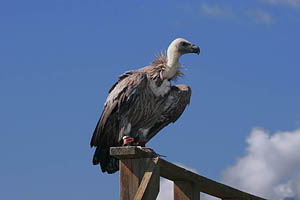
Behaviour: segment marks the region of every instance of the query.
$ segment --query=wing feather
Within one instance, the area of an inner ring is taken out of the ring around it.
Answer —
[[[113,123],[120,119],[121,115],[120,113],[120,109],[129,106],[137,98],[137,94],[141,93],[147,85],[147,77],[145,73],[136,71],[129,71],[119,77],[119,79],[109,91],[109,95],[104,105],[103,111],[95,129],[91,142],[90,146],[99,146],[101,143],[101,139],[105,137],[106,134],[109,134],[109,138],[111,138],[111,141],[104,141],[111,143],[116,143],[119,137],[119,131],[106,130],[104,129],[111,127],[107,125],[108,122]]]
[[[189,87],[185,85],[175,85],[177,86],[172,86],[166,106],[164,111],[161,115],[160,117],[154,125],[149,131],[147,138],[147,142],[148,141],[154,136],[162,129],[166,126],[171,123],[174,123],[181,115],[184,111],[187,105],[190,103],[191,91],[190,87]]]

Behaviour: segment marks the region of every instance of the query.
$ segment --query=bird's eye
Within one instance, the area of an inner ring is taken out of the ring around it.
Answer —
[[[182,42],[182,46],[187,46],[190,45],[186,42]]]

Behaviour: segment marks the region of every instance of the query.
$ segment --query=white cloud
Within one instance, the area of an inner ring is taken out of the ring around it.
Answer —
[[[268,199],[279,200],[283,200],[288,197],[292,197],[296,199],[300,199],[300,129],[293,131],[278,132],[271,134],[267,131],[261,128],[254,128],[250,134],[246,141],[248,145],[244,156],[240,157],[235,164],[226,169],[223,173],[223,181],[224,183],[239,189]],[[165,179],[161,179],[160,184],[160,192],[157,199],[160,200],[169,199],[173,199],[173,182]],[[201,199],[208,200],[213,200],[218,199],[205,194],[201,194]],[[197,173],[195,169],[191,169],[181,164],[177,164],[196,173]]]
[[[258,9],[254,9],[252,10],[248,10],[246,11],[246,15],[250,17],[254,22],[259,24],[263,24],[267,26],[270,26],[275,23],[275,21],[272,15],[268,12],[264,10]]]
[[[265,130],[258,128],[254,128],[246,141],[248,145],[245,155],[237,160],[235,164],[224,171],[223,176],[223,181],[227,184],[240,189],[269,199],[280,200],[284,199],[286,197],[294,197],[300,200],[300,132],[300,128],[294,131],[278,132],[272,135]]]
[[[261,0],[261,1],[271,4],[275,5],[279,4],[286,5],[293,7],[299,7],[300,5],[300,0]]]

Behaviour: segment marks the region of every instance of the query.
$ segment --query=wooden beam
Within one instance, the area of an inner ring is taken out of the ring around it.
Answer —
[[[203,192],[210,195],[217,197],[221,199],[228,199],[251,200],[264,200],[264,199],[244,192],[209,179],[204,177],[185,169],[171,163],[162,159],[159,160],[160,166],[160,176],[173,181],[188,181],[193,182],[198,184],[198,188],[199,192]]]
[[[174,181],[174,200],[200,200],[200,193],[198,189],[198,187],[194,187],[197,185],[191,182],[183,181]]]
[[[153,158],[152,163],[150,163],[148,170],[146,170],[140,185],[136,194],[134,200],[155,200],[159,192],[159,188],[160,178],[159,171],[158,158]]]

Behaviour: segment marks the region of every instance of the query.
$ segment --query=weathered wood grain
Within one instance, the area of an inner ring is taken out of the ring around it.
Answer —
[[[159,171],[158,158],[153,158],[152,160],[153,162],[149,164],[148,169],[146,170],[140,185],[139,186],[138,190],[136,193],[134,200],[155,200],[159,192],[159,188],[160,178]]]
[[[137,146],[129,146],[127,147],[111,147],[110,150],[110,155],[115,157],[121,160],[122,159],[129,159],[146,158],[152,158],[157,157],[157,154],[153,151],[151,151],[146,148],[141,147]]]
[[[120,163],[120,200],[130,200],[134,199],[135,196],[143,177],[149,166],[152,162],[152,158],[142,158],[138,159],[124,159],[119,161]]]
[[[130,159],[126,159],[124,160],[120,160],[119,162],[120,176],[120,200],[132,200],[139,186],[139,179],[140,177],[135,173],[139,171],[139,164],[140,160],[138,159],[134,159],[128,160]]]

